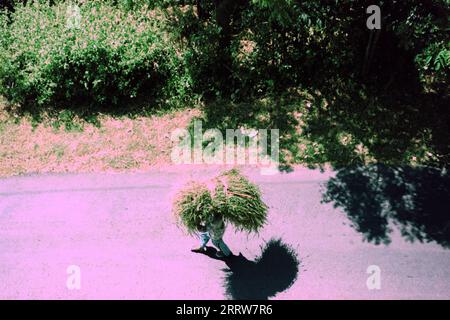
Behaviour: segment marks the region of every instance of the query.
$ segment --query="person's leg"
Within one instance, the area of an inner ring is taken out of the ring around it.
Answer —
[[[224,255],[228,257],[229,256],[232,254],[230,249],[229,248],[225,243],[222,238],[221,239],[215,240],[213,239],[212,241],[213,243],[223,254]]]
[[[208,232],[202,232],[200,233],[201,245],[202,247],[206,247],[206,246],[210,239],[210,236]]]
[[[200,247],[196,248],[195,248],[191,251],[197,252],[201,252],[206,250],[206,246],[210,239],[209,233],[207,232],[199,232],[199,236],[201,243]]]

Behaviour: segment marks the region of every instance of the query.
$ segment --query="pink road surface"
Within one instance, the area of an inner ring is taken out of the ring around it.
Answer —
[[[190,178],[206,178],[216,173],[217,168],[202,170],[164,170],[145,173],[121,174],[46,175],[9,178],[0,180],[0,298],[7,299],[228,299],[224,287],[226,263],[189,251],[198,242],[183,233],[175,224],[171,212],[171,198],[179,186]],[[270,239],[279,238],[295,250],[300,261],[297,278],[291,287],[272,298],[278,299],[450,299],[450,252],[436,244],[407,243],[395,231],[390,246],[376,245],[361,241],[363,236],[352,228],[345,213],[329,204],[321,203],[323,185],[334,173],[299,168],[294,173],[271,176],[260,176],[259,171],[248,169],[247,175],[261,186],[264,198],[270,207],[268,224],[259,235],[248,235],[227,230],[225,240],[235,254],[242,253],[250,262],[261,254],[261,246]],[[381,270],[381,290],[369,290],[366,285],[367,267],[376,264]],[[69,276],[66,271],[69,265],[79,266],[81,271],[81,289],[69,290],[65,284]]]

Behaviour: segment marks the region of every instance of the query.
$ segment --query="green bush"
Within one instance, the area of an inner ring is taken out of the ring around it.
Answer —
[[[141,94],[155,98],[177,97],[188,94],[190,78],[186,75],[183,60],[170,36],[163,31],[164,18],[155,10],[149,10],[145,5],[135,10],[126,12],[108,1],[90,1],[80,6],[80,24],[76,20],[69,20],[69,2],[62,2],[53,6],[37,1],[25,5],[18,5],[8,21],[5,14],[0,15],[0,26],[2,30],[0,37],[0,94],[4,95],[10,102],[25,106],[41,107],[46,106],[101,106],[116,107],[122,101],[134,98]]]

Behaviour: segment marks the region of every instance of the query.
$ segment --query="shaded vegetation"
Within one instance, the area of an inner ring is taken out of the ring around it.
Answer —
[[[225,1],[220,5],[204,7],[210,14],[196,15],[195,9],[181,11],[172,28],[185,43],[190,66],[195,66],[196,70],[193,74],[193,89],[204,97],[205,104],[204,113],[205,128],[280,128],[283,163],[304,163],[314,166],[330,163],[336,167],[380,161],[389,164],[418,163],[444,166],[448,164],[450,153],[448,138],[450,123],[448,79],[449,63],[448,19],[449,3],[444,1],[379,1],[383,17],[381,30],[369,30],[366,26],[367,15],[365,9],[373,2],[369,1],[277,1],[239,1],[234,4]],[[226,11],[222,8],[227,2],[230,6]]]

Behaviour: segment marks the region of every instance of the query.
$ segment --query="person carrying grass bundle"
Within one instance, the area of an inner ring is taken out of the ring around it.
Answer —
[[[206,246],[210,239],[211,239],[215,247],[219,250],[215,255],[220,258],[224,257],[228,257],[232,255],[232,253],[229,248],[223,240],[223,236],[226,228],[225,223],[222,217],[219,213],[213,213],[207,221],[202,221],[198,224],[197,229],[201,243],[200,247],[192,249],[193,252],[206,252]]]
[[[188,233],[192,235],[196,234],[200,237],[201,243],[200,247],[193,249],[194,252],[205,252],[207,244],[211,238],[213,243],[219,250],[218,256],[231,256],[231,251],[222,239],[225,231],[225,223],[231,223],[237,231],[257,232],[266,224],[267,207],[261,199],[261,195],[258,186],[252,183],[236,169],[233,169],[224,173],[213,179],[207,182],[192,182],[177,194],[174,203],[174,211],[178,222],[186,228]]]

